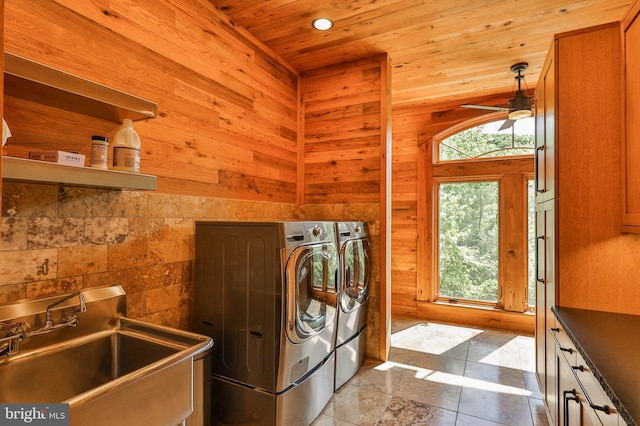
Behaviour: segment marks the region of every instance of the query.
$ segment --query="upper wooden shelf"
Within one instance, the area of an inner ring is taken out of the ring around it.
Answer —
[[[126,117],[135,121],[150,118],[155,118],[157,114],[157,105],[152,102],[53,68],[8,52],[4,52],[4,94],[44,104],[69,111],[121,123]]]
[[[2,169],[3,179],[29,182],[52,183],[59,183],[76,186],[85,186],[102,188],[156,190],[156,176],[112,170],[104,170],[95,168],[63,165],[55,163],[12,157],[2,156]]]

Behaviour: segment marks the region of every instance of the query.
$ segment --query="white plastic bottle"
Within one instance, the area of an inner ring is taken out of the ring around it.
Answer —
[[[141,144],[139,136],[133,127],[132,119],[124,119],[122,126],[116,133],[114,137],[113,169],[123,171],[138,173],[140,172],[140,152]]]

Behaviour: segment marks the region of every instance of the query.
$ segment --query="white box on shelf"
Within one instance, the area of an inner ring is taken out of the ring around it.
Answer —
[[[85,163],[85,155],[77,153],[55,150],[47,150],[45,151],[31,151],[29,154],[29,159],[56,163],[59,164],[84,167]]]

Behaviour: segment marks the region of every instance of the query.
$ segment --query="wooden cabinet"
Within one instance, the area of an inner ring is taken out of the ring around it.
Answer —
[[[624,133],[622,147],[622,188],[623,192],[622,203],[622,231],[640,233],[640,63],[638,59],[640,52],[640,2],[636,2],[622,22],[623,45],[622,66],[623,71],[622,84],[622,94],[624,117]]]
[[[620,103],[615,99],[619,91],[619,50],[620,36],[618,23],[614,23],[556,35],[535,89],[536,150],[535,154],[536,224],[536,368],[537,378],[553,423],[562,425],[563,419],[559,414],[559,403],[564,405],[564,397],[557,386],[560,373],[557,354],[553,336],[549,332],[555,322],[551,308],[563,305],[563,294],[569,304],[579,302],[580,297],[589,297],[588,292],[579,292],[579,287],[590,282],[584,256],[586,247],[593,247],[601,237],[599,229],[613,222],[606,214],[618,205],[618,198],[611,185],[618,189],[619,152],[611,147],[612,143],[617,145],[620,132],[619,109],[610,107]]]
[[[553,355],[554,347],[553,339],[549,330],[555,328],[555,318],[550,309],[555,303],[555,207],[556,199],[536,204],[536,331],[536,370],[540,388],[554,421],[556,398],[555,384],[557,376],[555,358]]]
[[[595,412],[589,405],[587,397],[575,376],[573,370],[573,366],[568,363],[562,356],[558,356],[558,395],[559,419],[561,419],[557,424],[565,426],[602,426]]]
[[[536,203],[544,202],[555,198],[555,183],[556,165],[554,149],[555,143],[555,70],[554,52],[552,49],[545,62],[535,92],[535,124],[536,140],[535,163],[535,199]]]
[[[535,125],[536,137],[535,166],[536,235],[536,372],[539,385],[553,422],[556,422],[556,382],[557,370],[555,361],[553,340],[549,334],[549,329],[554,327],[554,317],[550,310],[555,304],[555,283],[556,279],[555,268],[555,248],[556,234],[555,229],[556,195],[555,126],[555,48],[553,46],[546,60],[535,93]]]
[[[555,351],[554,359],[557,366],[557,380],[556,384],[557,398],[555,405],[555,424],[566,426],[619,426],[625,424],[615,409],[612,403],[593,374],[582,356],[563,328],[558,324],[549,331],[554,341]]]

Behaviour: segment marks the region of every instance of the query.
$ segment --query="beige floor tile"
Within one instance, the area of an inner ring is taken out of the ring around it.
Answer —
[[[461,413],[507,425],[528,426],[533,426],[532,419],[529,403],[529,399],[525,396],[513,395],[500,392],[494,392],[466,387],[462,389],[458,411]]]
[[[401,398],[394,397],[377,425],[400,426],[414,425],[435,426],[451,426],[455,425],[456,413],[452,411],[430,406]]]
[[[316,420],[310,426],[353,426],[357,424],[338,419],[334,417],[323,414],[320,414]]]
[[[390,344],[394,347],[414,350],[416,351],[460,359],[466,359],[469,346],[470,339],[482,331],[475,329],[428,322],[423,322],[402,330],[392,335]]]
[[[514,350],[509,348],[501,347],[496,348],[492,347],[476,345],[470,345],[467,360],[484,364],[522,370],[522,361],[518,350]]]
[[[484,382],[488,385],[501,385],[509,388],[513,388],[515,393],[526,396],[531,396],[526,386],[523,372],[519,369],[510,368],[484,364],[475,362],[467,361],[464,374],[465,378],[473,379]]]
[[[529,402],[530,408],[532,414],[534,426],[549,426],[549,422],[546,413],[545,407],[543,401],[540,399],[533,398],[529,398]]]
[[[372,425],[376,425],[378,421],[382,416],[388,405],[391,400],[391,395],[371,389],[355,386],[347,383],[338,390],[324,409],[323,414],[344,421],[363,426]]]
[[[457,411],[461,390],[462,376],[430,370],[424,370],[423,374],[411,377],[407,376],[393,393],[393,395],[399,397],[432,406]]]
[[[466,361],[454,358],[451,358],[443,356],[439,356],[427,353],[418,353],[413,357],[411,365],[421,369],[425,369],[447,373],[455,375],[463,376],[465,371]]]
[[[367,360],[365,363],[348,383],[351,385],[369,389],[373,389],[388,394],[392,394],[394,390],[399,386],[407,374],[413,374],[415,368],[407,364],[392,362],[382,363],[378,361],[373,361]]]
[[[456,422],[454,426],[505,426],[504,424],[491,421],[472,416],[467,415],[458,413]]]
[[[405,316],[394,316],[392,323],[392,336],[389,362],[383,362],[368,360],[353,378],[336,393],[312,426],[392,425],[493,426],[548,426],[546,415],[535,373],[535,339],[531,336],[505,331],[465,327],[436,323]]]
[[[525,383],[527,390],[531,392],[531,398],[542,399],[542,397],[536,376],[535,372],[523,371]]]

